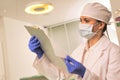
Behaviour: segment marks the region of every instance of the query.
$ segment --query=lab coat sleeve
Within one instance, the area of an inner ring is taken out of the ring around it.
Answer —
[[[84,76],[82,80],[120,80],[120,47],[119,47],[115,45],[113,45],[110,50],[109,53],[109,57],[108,66],[107,70],[106,77],[103,78],[95,74],[89,70],[87,69]]]
[[[37,56],[33,64],[33,65],[39,73],[45,76],[50,80],[57,80],[58,77],[59,79],[59,71],[56,66],[53,65],[50,61],[51,60],[47,60],[49,59],[44,55],[39,59],[38,60]]]
[[[84,76],[82,80],[102,80],[102,79],[92,72],[90,72],[87,68]]]
[[[107,80],[120,80],[120,47],[114,45],[111,49],[111,51],[109,59],[109,64],[108,69]]]

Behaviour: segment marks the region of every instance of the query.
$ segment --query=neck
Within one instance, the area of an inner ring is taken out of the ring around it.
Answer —
[[[88,48],[92,47],[93,45],[97,43],[97,41],[104,35],[102,34],[98,34],[96,35],[92,38],[89,40],[88,41]]]

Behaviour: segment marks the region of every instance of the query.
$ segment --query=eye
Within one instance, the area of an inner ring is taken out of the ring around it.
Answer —
[[[90,20],[86,18],[83,20],[87,23],[91,21]]]

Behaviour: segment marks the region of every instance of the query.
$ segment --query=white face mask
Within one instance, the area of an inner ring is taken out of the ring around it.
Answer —
[[[80,24],[79,27],[79,31],[81,36],[89,40],[90,39],[94,36],[95,36],[95,34],[97,33],[93,32],[92,33],[93,25],[89,24]]]

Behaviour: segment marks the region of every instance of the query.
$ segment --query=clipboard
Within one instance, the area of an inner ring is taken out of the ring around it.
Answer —
[[[31,36],[36,36],[39,40],[41,44],[41,46],[45,53],[44,52],[45,55],[52,63],[53,64],[58,67],[58,68],[64,70],[62,71],[68,72],[67,69],[66,65],[64,61],[64,58],[67,54],[66,53],[66,51],[64,57],[63,56],[61,58],[58,54],[57,56],[57,51],[60,55],[61,52],[63,52],[65,51],[61,51],[63,50],[61,49],[57,46],[55,45],[54,41],[50,40],[50,38],[46,35],[44,31],[38,27],[24,26]]]

